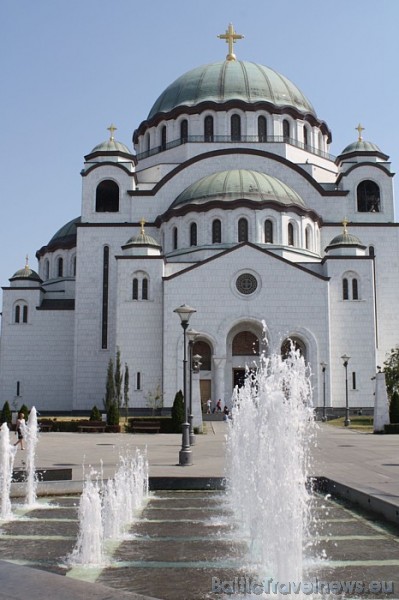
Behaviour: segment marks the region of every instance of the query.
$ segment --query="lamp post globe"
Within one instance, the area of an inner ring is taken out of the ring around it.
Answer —
[[[182,425],[182,446],[179,455],[179,466],[188,466],[192,465],[192,454],[190,446],[189,437],[188,407],[187,398],[187,354],[186,333],[191,315],[197,310],[185,304],[184,304],[172,311],[179,315],[181,321],[181,325],[183,329],[183,384],[184,406],[184,422]]]

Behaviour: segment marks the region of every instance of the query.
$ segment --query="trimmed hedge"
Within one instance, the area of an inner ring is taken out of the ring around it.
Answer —
[[[138,416],[136,417],[132,417],[128,419],[128,424],[125,428],[127,433],[132,433],[132,425],[133,421],[138,421],[143,420],[147,422],[153,420],[160,424],[160,433],[175,433],[174,429],[174,425],[173,421],[171,417],[142,416],[142,417]]]
[[[399,434],[399,423],[390,423],[392,424],[387,424],[384,426],[384,430],[385,434]]]

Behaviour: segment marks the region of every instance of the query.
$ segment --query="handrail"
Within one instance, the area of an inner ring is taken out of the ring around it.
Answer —
[[[138,160],[144,159],[184,144],[191,143],[252,143],[286,143],[332,161],[335,161],[335,156],[292,138],[284,136],[244,135],[236,136],[214,135],[189,135],[152,148],[137,155]]]

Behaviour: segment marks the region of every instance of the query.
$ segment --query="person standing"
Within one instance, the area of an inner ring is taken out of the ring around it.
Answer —
[[[221,413],[222,411],[222,403],[221,399],[219,399],[216,405],[216,412]]]
[[[18,418],[16,422],[16,435],[18,435],[18,439],[17,442],[15,442],[14,446],[20,445],[21,446],[21,450],[24,450],[24,440],[25,434],[26,424],[23,411],[18,414]]]
[[[207,401],[206,406],[207,404],[207,414],[211,414],[211,410],[212,400],[209,398]]]

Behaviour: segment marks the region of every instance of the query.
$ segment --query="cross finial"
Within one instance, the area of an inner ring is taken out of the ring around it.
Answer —
[[[114,133],[117,129],[117,127],[115,125],[111,124],[107,129],[109,132],[110,130],[110,141],[114,141]]]
[[[144,226],[146,222],[144,218],[142,218],[140,222],[141,228],[141,235],[145,235]]]
[[[229,47],[228,53],[225,60],[231,61],[236,61],[236,56],[233,51],[233,45],[237,40],[245,38],[244,36],[235,32],[234,27],[232,23],[230,23],[225,33],[226,34],[219,34],[217,37],[220,39],[224,39],[228,43]]]
[[[28,253],[25,258],[25,272],[28,272],[30,270],[29,265],[29,260]]]
[[[347,234],[348,233],[347,228],[348,223],[349,223],[346,217],[345,216],[342,222],[343,228],[343,234]]]
[[[363,140],[362,136],[362,132],[364,129],[360,123],[359,123],[357,127],[355,128],[358,132],[358,141],[362,141]]]

